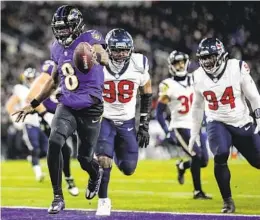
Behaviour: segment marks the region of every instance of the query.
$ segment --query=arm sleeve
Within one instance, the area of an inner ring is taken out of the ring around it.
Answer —
[[[167,105],[161,102],[158,102],[158,104],[156,110],[156,118],[164,131],[167,134],[169,132],[168,127],[165,120],[164,115],[164,113],[166,109]]]
[[[246,62],[243,62],[241,68],[241,86],[242,90],[246,97],[249,101],[251,105],[253,111],[254,111],[259,108],[260,108],[260,96],[255,83],[252,78],[250,74],[250,70]]]
[[[202,122],[204,115],[204,98],[198,90],[197,92],[195,85],[194,86],[193,101],[191,110],[192,120],[191,132],[191,136],[195,136],[199,135],[202,123]]]
[[[57,71],[57,66],[53,60],[48,60],[44,61],[44,62],[41,67],[41,72],[47,73],[48,75],[52,75],[52,73]]]

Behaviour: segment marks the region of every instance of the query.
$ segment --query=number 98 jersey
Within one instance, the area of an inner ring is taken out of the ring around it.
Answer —
[[[243,76],[250,74],[250,70],[248,66],[245,62],[234,59],[228,59],[225,70],[219,76],[214,78],[211,75],[207,75],[201,67],[197,69],[194,73],[194,89],[203,97],[205,104],[205,112],[207,117],[207,121],[219,121],[231,125],[235,127],[241,127],[250,122],[252,122],[252,119],[249,115],[249,111],[248,107],[246,103],[245,96],[242,90],[241,85],[243,80]]]
[[[131,119],[135,117],[136,105],[136,97],[138,88],[143,86],[150,80],[148,60],[144,55],[137,53],[132,53],[131,57],[129,61],[123,68],[121,74],[118,74],[112,71],[113,64],[109,63],[109,67],[104,67],[104,77],[105,79],[103,92],[104,106],[104,111],[103,116],[108,119],[118,121],[125,121]]]
[[[192,77],[189,75],[187,75],[186,79],[182,81],[177,81],[173,79],[175,78],[169,78],[162,81],[159,86],[159,97],[166,96],[170,99],[168,106],[171,112],[171,120],[169,128],[170,131],[173,128],[183,128],[190,129],[191,127],[191,116],[190,111],[192,100],[193,95],[192,90]]]

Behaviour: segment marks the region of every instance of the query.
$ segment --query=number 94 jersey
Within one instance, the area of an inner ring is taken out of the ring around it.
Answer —
[[[131,119],[135,117],[136,105],[136,97],[138,88],[143,86],[150,80],[148,60],[144,55],[137,53],[132,53],[131,57],[129,61],[125,66],[122,71],[125,71],[121,74],[117,74],[112,72],[112,65],[110,62],[110,67],[104,67],[104,77],[105,79],[103,92],[104,106],[104,111],[103,115],[105,118],[117,121],[125,121]]]
[[[190,129],[191,127],[191,116],[190,111],[192,100],[193,93],[192,92],[192,79],[191,75],[187,75],[186,79],[182,81],[177,81],[173,79],[175,78],[169,78],[162,81],[159,85],[159,95],[160,97],[164,96],[168,96],[170,100],[168,104],[168,106],[171,112],[171,120],[169,128],[170,130],[173,128],[183,128]]]
[[[244,76],[250,74],[250,70],[246,62],[240,61],[236,59],[228,59],[225,70],[219,76],[214,78],[211,75],[207,75],[201,67],[197,69],[194,73],[194,87],[195,91],[201,95],[204,100],[205,104],[205,112],[207,117],[207,121],[219,121],[231,125],[235,127],[241,127],[250,122],[252,122],[252,119],[249,115],[249,111],[241,85]]]

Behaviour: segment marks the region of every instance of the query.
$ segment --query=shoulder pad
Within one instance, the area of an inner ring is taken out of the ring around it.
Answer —
[[[131,58],[131,60],[136,68],[138,70],[142,73],[144,73],[145,70],[149,70],[149,66],[147,57],[140,53],[132,53]]]

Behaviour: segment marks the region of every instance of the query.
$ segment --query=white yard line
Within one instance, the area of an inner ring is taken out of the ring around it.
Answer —
[[[260,215],[255,215],[237,214],[228,214],[202,213],[191,213],[171,212],[153,211],[146,211],[128,210],[113,210],[113,212],[122,212],[129,213],[127,212],[139,213],[143,213],[154,214],[158,213],[162,214],[179,215],[195,215],[193,216],[199,215],[218,216],[224,216],[245,217],[260,217]],[[48,208],[44,207],[38,207],[20,206],[1,206],[1,208],[5,208],[18,209],[16,208],[23,209],[42,209],[46,210]],[[66,208],[66,210],[79,211],[96,211],[95,209],[91,209],[73,208]]]

